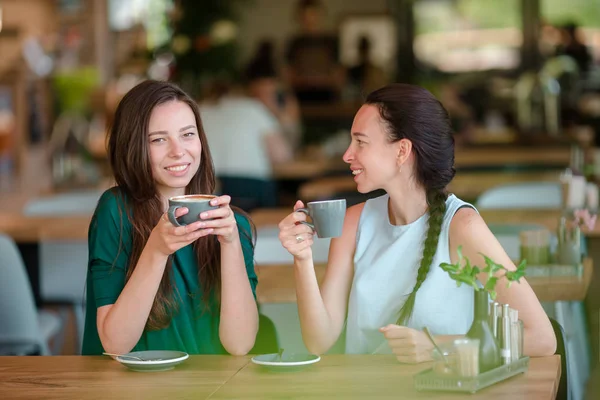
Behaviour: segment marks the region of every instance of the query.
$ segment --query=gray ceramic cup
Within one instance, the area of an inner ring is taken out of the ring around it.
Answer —
[[[346,199],[339,199],[337,200],[316,201],[307,203],[307,208],[302,208],[295,211],[302,212],[308,215],[312,219],[312,223],[302,221],[302,223],[310,227],[314,230],[319,238],[331,238],[341,236],[346,210]]]
[[[219,207],[210,205],[210,201],[217,196],[211,195],[199,195],[189,195],[173,197],[169,199],[169,207],[167,214],[170,222],[176,226],[185,226],[200,220],[199,215],[203,212],[217,208]],[[175,217],[176,210],[183,207],[188,208],[188,213],[178,218]]]

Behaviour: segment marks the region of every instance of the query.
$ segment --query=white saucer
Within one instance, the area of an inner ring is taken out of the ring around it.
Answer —
[[[114,359],[116,360],[131,370],[143,372],[151,372],[164,371],[172,369],[177,365],[188,359],[189,355],[187,353],[178,351],[163,351],[158,350],[154,351],[141,351],[128,353],[125,355],[142,358],[144,361],[118,356]]]
[[[321,358],[319,356],[311,354],[285,354],[280,358],[279,354],[274,353],[272,354],[267,354],[255,356],[250,360],[255,364],[273,369],[282,370],[294,370],[319,362]]]

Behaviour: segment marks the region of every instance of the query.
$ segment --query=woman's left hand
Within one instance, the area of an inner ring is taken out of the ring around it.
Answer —
[[[213,232],[211,234],[217,235],[218,239],[222,244],[227,243],[231,243],[239,239],[239,235],[237,227],[237,223],[233,211],[230,207],[231,196],[223,195],[210,200],[210,204],[219,206],[219,208],[203,212],[200,214],[200,218],[203,222],[202,229],[213,228]]]
[[[424,362],[433,360],[431,354],[434,346],[429,340],[425,333],[408,327],[391,324],[379,329],[387,340],[389,345],[396,357],[398,361],[411,364]]]

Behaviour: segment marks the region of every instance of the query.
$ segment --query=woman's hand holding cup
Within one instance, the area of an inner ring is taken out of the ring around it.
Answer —
[[[203,221],[198,221],[194,223],[183,226],[175,226],[169,221],[168,214],[164,213],[151,233],[148,241],[155,248],[163,254],[168,256],[193,242],[199,238],[212,233],[213,229],[202,229]],[[189,210],[185,207],[181,207],[174,211],[174,215],[178,218],[188,214]]]
[[[219,241],[223,244],[231,243],[239,239],[239,236],[234,212],[230,207],[231,197],[227,195],[223,195],[210,200],[210,206],[216,206],[219,208],[205,211],[200,214],[201,222],[201,228],[210,229],[212,234],[217,235]]]
[[[294,212],[290,214],[279,223],[279,238],[283,247],[298,260],[303,260],[312,259],[312,251],[311,247],[313,243],[313,239],[314,231],[309,227],[301,222],[306,222],[307,214],[295,211],[304,207],[303,201],[298,200],[294,207]]]

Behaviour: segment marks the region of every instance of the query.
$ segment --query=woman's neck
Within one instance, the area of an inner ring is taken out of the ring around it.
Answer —
[[[411,187],[400,188],[395,191],[387,191],[390,197],[388,205],[388,212],[390,223],[393,225],[404,225],[409,224],[417,220],[427,212],[428,207],[425,189],[414,185],[410,185]]]

